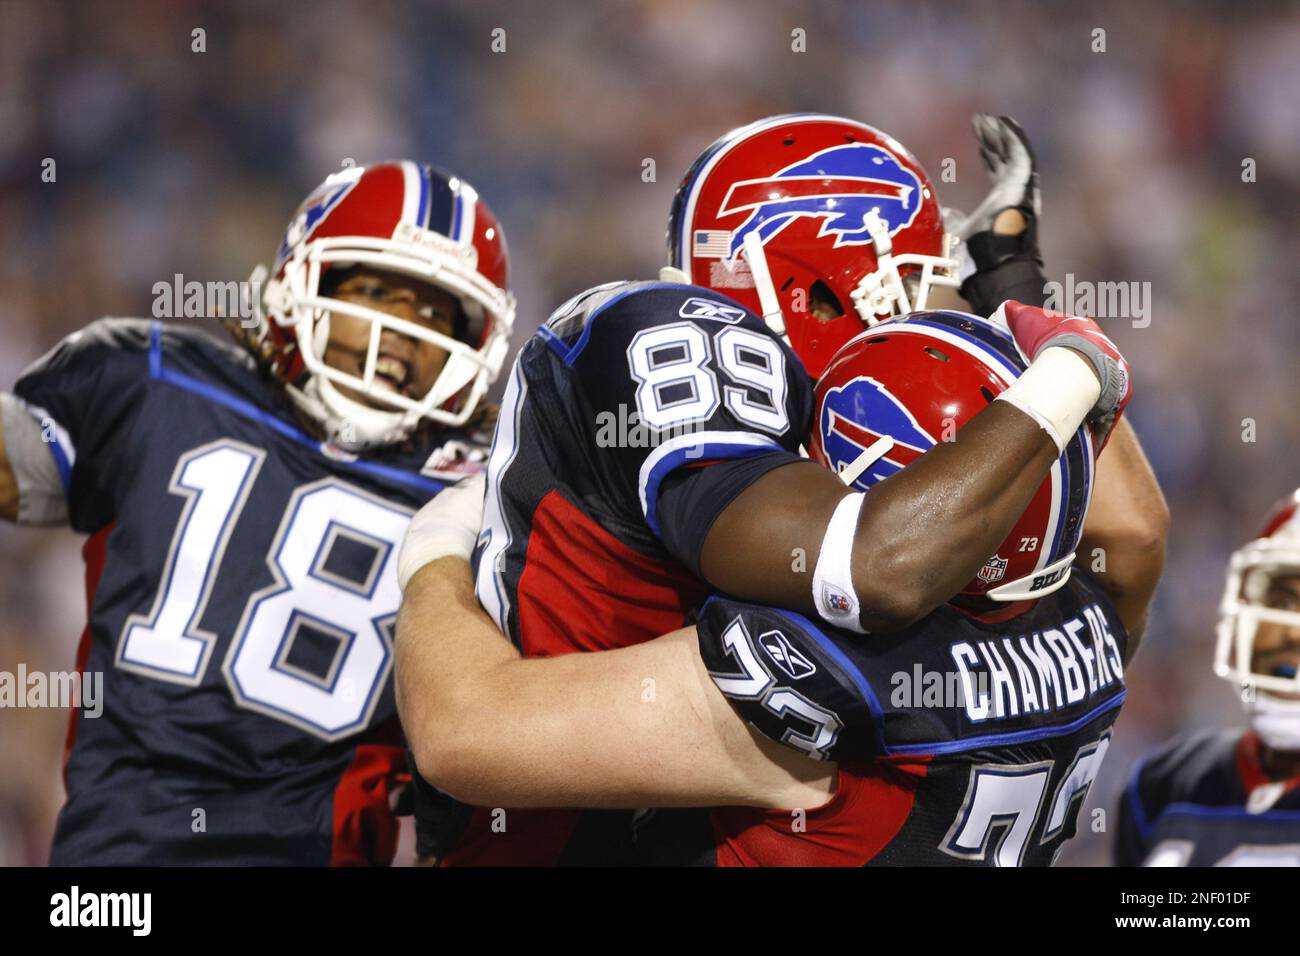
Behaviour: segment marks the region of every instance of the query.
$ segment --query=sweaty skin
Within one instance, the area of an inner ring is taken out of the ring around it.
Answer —
[[[951,442],[940,442],[908,467],[873,487],[863,503],[853,547],[853,584],[862,605],[862,624],[868,631],[895,631],[915,622],[961,590],[1005,538],[1028,505],[1058,453],[1052,440],[1032,419],[1006,402],[994,402],[971,420]],[[700,571],[712,587],[737,597],[815,615],[810,577],[819,555],[822,537],[838,502],[851,492],[836,475],[814,462],[798,462],[773,470],[749,486],[717,518],[704,541]]]
[[[1144,635],[1148,612],[1163,570],[1170,518],[1167,504],[1131,425],[1122,419],[1112,432],[1105,453],[1098,461],[1092,501],[1078,548],[1076,564],[1089,571],[1112,600],[1129,635],[1125,662],[1131,660]]]
[[[420,772],[433,784],[465,802],[491,806],[546,807],[601,807],[754,805],[772,808],[814,807],[825,801],[834,786],[836,766],[811,760],[750,731],[705,673],[692,627],[634,647],[544,659],[524,659],[480,607],[473,592],[469,563],[446,557],[419,571],[407,586],[397,628],[396,687],[400,712]],[[1100,466],[1083,540],[1106,548],[1106,571],[1092,573],[1114,595],[1126,628],[1141,628],[1158,577],[1143,565],[1153,554],[1162,555],[1169,515],[1132,430],[1121,422],[1102,459],[1115,455],[1113,463]],[[1080,545],[1080,566],[1091,565],[1091,551]]]

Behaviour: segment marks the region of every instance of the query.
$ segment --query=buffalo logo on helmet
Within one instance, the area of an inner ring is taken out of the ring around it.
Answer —
[[[937,441],[921,427],[907,407],[883,385],[871,377],[860,376],[841,386],[833,387],[826,392],[822,403],[820,425],[824,454],[837,473],[854,464],[863,453],[884,436],[892,437],[895,441],[889,451],[874,462],[854,482],[855,487],[865,490],[895,473],[918,458]]]
[[[755,229],[764,243],[798,218],[811,217],[824,219],[818,237],[833,235],[835,246],[871,243],[869,216],[874,212],[884,222],[891,236],[912,224],[922,206],[923,190],[919,177],[903,165],[896,156],[880,146],[858,143],[830,147],[788,166],[765,178],[732,183],[716,215],[723,217],[749,211],[748,219],[731,233],[730,258],[737,258],[747,232]]]
[[[292,253],[293,247],[311,236],[316,228],[359,182],[363,169],[358,167],[351,171],[332,176],[308,198],[290,225],[277,253],[276,266],[277,270]]]

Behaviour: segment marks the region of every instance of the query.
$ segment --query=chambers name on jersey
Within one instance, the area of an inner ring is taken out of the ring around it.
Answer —
[[[88,621],[76,666],[104,674],[105,708],[98,719],[71,717],[65,761],[67,800],[60,814],[51,860],[56,864],[333,864],[390,862],[397,832],[389,802],[406,772],[391,684],[392,632],[400,597],[395,574],[396,553],[411,514],[444,486],[439,474],[421,470],[450,434],[362,459],[323,445],[299,430],[288,404],[241,349],[191,328],[125,319],[100,321],[67,339],[25,373],[14,390],[35,414],[50,421],[72,528],[86,535]]]
[[[707,603],[697,624],[701,654],[715,682],[742,716],[762,733],[816,758],[839,761],[837,789],[825,805],[805,810],[731,809],[714,817],[725,828],[717,847],[718,865],[1048,865],[1075,831],[1078,812],[1108,750],[1111,729],[1126,695],[1122,668],[1128,637],[1111,602],[1098,585],[1076,568],[1067,585],[1004,623],[985,623],[946,605],[896,635],[863,635],[827,627],[793,613],[714,597]]]
[[[1204,731],[1173,740],[1139,762],[1120,801],[1120,821],[1114,861],[1121,866],[1300,866],[1300,777],[1273,781],[1260,765],[1261,740],[1253,730]]]
[[[477,593],[483,605],[526,656],[543,656],[632,645],[680,628],[708,594],[698,575],[698,552],[713,520],[744,488],[771,469],[797,460],[811,421],[812,384],[793,352],[754,314],[709,289],[673,283],[620,282],[594,288],[563,304],[521,350],[508,381],[489,464],[484,526],[475,558]],[[631,819],[625,814],[510,810],[505,834],[497,831],[487,810],[475,810],[447,862],[535,864],[614,861],[609,821]],[[630,835],[630,827],[615,822],[612,829]],[[580,848],[599,844],[593,856]]]

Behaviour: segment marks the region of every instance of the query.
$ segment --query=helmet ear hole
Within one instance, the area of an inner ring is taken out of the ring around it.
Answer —
[[[980,386],[980,391],[987,403],[991,403],[995,398],[993,392],[986,386]]]
[[[809,288],[809,311],[815,311],[819,305],[830,312],[833,318],[838,318],[846,313],[839,299],[825,282],[817,279]]]

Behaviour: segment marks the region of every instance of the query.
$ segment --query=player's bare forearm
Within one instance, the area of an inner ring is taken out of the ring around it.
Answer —
[[[891,631],[910,624],[954,596],[992,555],[1028,505],[1058,453],[1052,440],[1033,419],[1006,402],[994,402],[966,425],[951,442],[940,442],[909,466],[871,489],[864,500],[853,548],[853,584],[863,608],[862,623],[871,631]],[[825,530],[837,504],[849,491],[835,474],[813,463],[800,463],[773,470],[744,491],[716,520],[703,546],[701,565],[705,577],[720,590],[747,599],[815,614],[811,581]]]
[[[472,691],[502,662],[520,659],[518,652],[477,605],[467,561],[449,556],[430,563],[412,578],[404,592],[397,623],[395,645],[395,695],[406,736],[418,763],[424,766],[422,755],[444,742],[448,730],[458,723],[461,701],[473,708]]]
[[[1090,570],[1111,597],[1129,634],[1128,655],[1130,660],[1140,641],[1154,595],[1162,573],[1170,518],[1167,504],[1135,433],[1127,421],[1120,421],[1099,461],[1091,506],[1078,551],[1080,566]]]
[[[777,807],[811,806],[824,802],[833,784],[835,766],[805,758],[750,731],[714,686],[699,657],[694,629],[685,629],[633,648],[544,659],[521,659],[477,604],[467,562],[447,557],[421,570],[408,585],[398,626],[397,694],[404,725],[422,774],[436,786],[463,801],[479,805],[529,807],[605,807],[745,805]]]
[[[0,427],[0,518],[10,521],[16,521],[18,513],[18,488],[17,481],[8,458],[4,440],[3,427]]]

